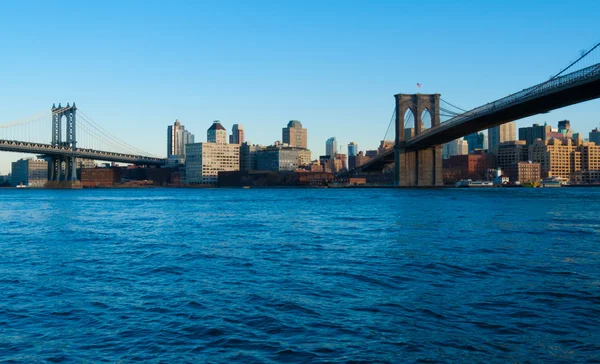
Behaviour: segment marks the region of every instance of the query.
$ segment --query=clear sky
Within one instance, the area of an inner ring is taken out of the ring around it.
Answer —
[[[3,1],[0,16],[0,103],[3,108],[0,124],[50,109],[52,103],[77,101],[78,108],[129,143],[156,155],[166,155],[166,127],[178,118],[202,142],[213,119],[220,119],[229,132],[233,123],[243,124],[248,141],[265,145],[281,139],[281,129],[292,119],[299,119],[308,130],[309,147],[315,159],[325,151],[325,140],[333,135],[344,148],[350,140],[358,143],[360,150],[375,149],[385,133],[394,105],[394,93],[441,93],[443,98],[464,108],[472,108],[548,79],[600,39],[600,2],[596,1],[399,1],[302,1],[60,1]],[[517,122],[518,126],[569,119],[574,130],[585,133],[600,125],[600,101],[595,100]],[[0,175],[10,172],[10,162],[20,155],[2,152],[0,156]]]

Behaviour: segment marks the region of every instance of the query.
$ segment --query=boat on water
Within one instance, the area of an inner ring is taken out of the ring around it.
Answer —
[[[27,188],[27,186],[23,184],[20,184],[15,187],[17,188]]]
[[[543,179],[542,183],[542,187],[546,188],[547,187],[551,188],[556,187],[561,187],[569,184],[568,179],[559,177],[551,177]]]
[[[493,182],[487,181],[472,181],[471,179],[467,179],[465,180],[461,180],[456,183],[456,187],[460,187],[462,188],[469,187],[494,187]]]
[[[533,182],[526,182],[521,185],[524,187],[530,187],[537,188],[541,187],[540,183],[536,181],[531,181]]]

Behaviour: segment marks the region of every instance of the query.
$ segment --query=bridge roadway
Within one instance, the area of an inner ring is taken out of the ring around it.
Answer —
[[[600,64],[591,66],[550,80],[466,112],[446,121],[435,127],[430,128],[400,144],[400,147],[406,150],[419,150],[446,143],[461,137],[486,129],[519,119],[571,105],[598,98],[600,97]],[[394,150],[390,149],[380,154],[375,158],[354,170],[366,171],[381,170],[386,165],[394,162]]]
[[[45,155],[68,157],[73,157],[122,163],[141,165],[152,165],[161,166],[166,164],[166,159],[157,158],[145,156],[118,153],[88,149],[78,149],[74,151],[72,148],[39,143],[34,143],[18,141],[0,140],[0,151],[4,151]]]

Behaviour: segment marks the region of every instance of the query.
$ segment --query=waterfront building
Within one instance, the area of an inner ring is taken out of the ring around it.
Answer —
[[[241,124],[234,124],[232,127],[232,133],[229,137],[229,143],[232,144],[242,144],[245,142],[244,131]]]
[[[521,184],[525,183],[538,182],[541,180],[541,168],[540,163],[528,162],[524,162],[523,161],[515,163],[505,170],[506,173],[510,179],[511,182],[520,182]]]
[[[292,120],[288,123],[287,127],[282,129],[282,142],[292,147],[302,148],[307,149],[307,129],[303,128],[301,122],[297,120]]]
[[[167,157],[176,156],[183,159],[185,158],[185,145],[190,143],[194,143],[194,135],[187,131],[183,125],[177,119],[173,125],[168,126],[167,131]]]
[[[488,149],[488,142],[487,135],[482,132],[478,132],[480,133],[475,133],[467,135],[463,139],[467,142],[468,146],[468,153],[470,153],[477,149],[481,149],[486,150]]]
[[[483,180],[487,179],[487,171],[495,167],[495,160],[494,155],[482,151],[471,154],[455,155],[443,160],[443,174],[445,182],[455,182],[461,179]]]
[[[337,142],[335,137],[330,137],[332,138],[327,139],[326,144],[326,156],[327,154],[330,158],[334,158],[337,153]]]
[[[195,143],[187,144],[185,166],[186,182],[189,184],[205,184],[216,185],[219,171],[236,171],[240,169],[240,144],[226,144],[226,138],[227,134],[225,128],[221,125],[219,121],[215,121],[207,131],[207,143]]]
[[[516,124],[513,122],[509,122],[504,124],[488,129],[488,149],[493,152],[498,148],[501,143],[516,140]]]
[[[558,139],[554,138],[548,141],[537,140],[529,147],[529,161],[540,163],[541,167],[541,178],[555,177],[570,178],[574,172],[581,170],[581,153],[577,151],[577,147],[570,138],[565,143]]]
[[[15,162],[12,162],[11,179],[11,185],[14,186],[22,185],[30,187],[43,187],[48,181],[48,164],[46,160],[40,159],[21,159]]]
[[[600,146],[600,131],[598,128],[594,128],[589,134],[589,142],[593,142],[594,143],[598,146]]]
[[[342,164],[342,160],[335,158],[333,158],[328,160],[324,167],[324,171],[326,172],[333,173],[338,173],[344,170],[344,166]]]
[[[459,155],[466,155],[469,153],[468,148],[468,143],[461,138],[459,138],[443,145],[442,154],[443,159],[447,159],[452,156]]]
[[[300,154],[307,151],[299,148],[287,147],[271,147],[256,151],[256,158],[257,170],[282,171],[295,171],[301,166],[302,161],[307,158],[304,156],[300,157]],[[310,153],[308,158],[309,162],[304,164],[310,163]]]
[[[240,171],[249,171],[257,169],[256,158],[257,151],[263,148],[261,145],[252,145],[245,141],[240,147]]]
[[[357,143],[353,142],[350,142],[348,145],[348,158],[356,156],[358,152],[358,147]]]
[[[497,168],[504,170],[507,170],[517,163],[523,161],[528,161],[529,155],[529,147],[525,141],[518,140],[514,141],[504,142],[500,144],[495,153],[496,157]]]

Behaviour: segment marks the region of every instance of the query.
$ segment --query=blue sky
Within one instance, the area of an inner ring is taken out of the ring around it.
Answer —
[[[267,145],[281,138],[281,129],[291,119],[299,119],[308,130],[309,146],[315,158],[324,153],[326,139],[335,135],[340,146],[356,140],[361,150],[375,148],[385,133],[394,105],[394,93],[441,93],[443,98],[466,109],[478,106],[547,79],[600,39],[600,4],[596,1],[505,1],[499,2],[449,1],[172,1],[156,2],[148,1],[58,2],[16,1],[3,3],[0,20],[0,103],[4,108],[0,124],[31,115],[49,108],[54,103],[76,101],[79,108],[106,128],[137,147],[157,155],[166,155],[166,127],[177,118],[203,142],[212,120],[220,119],[229,132],[233,123],[243,124],[248,141]],[[600,124],[600,102],[595,100],[517,122],[518,126],[569,119],[574,129],[586,133]],[[0,175],[10,172],[10,162],[20,156],[4,152],[0,154]]]

